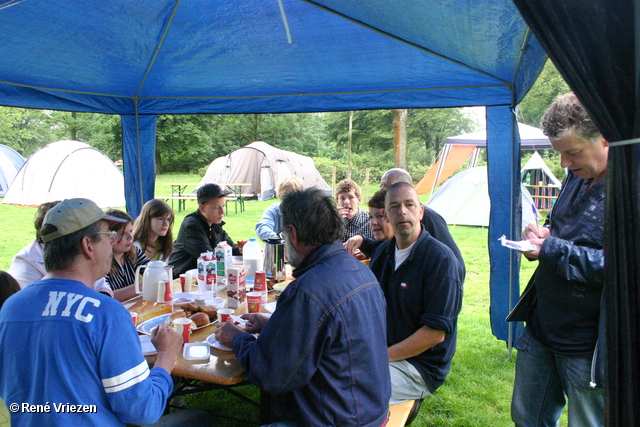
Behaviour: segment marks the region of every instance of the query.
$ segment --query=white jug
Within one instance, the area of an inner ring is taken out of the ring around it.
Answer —
[[[145,266],[140,266],[136,269],[134,286],[137,294],[142,293],[142,299],[144,300],[157,302],[158,298],[158,281],[169,281],[169,286],[172,286],[172,266],[168,265],[162,261],[151,261]],[[141,268],[146,268],[142,280],[142,290],[140,287],[139,277]]]

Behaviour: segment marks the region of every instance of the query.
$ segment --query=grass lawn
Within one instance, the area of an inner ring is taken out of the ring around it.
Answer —
[[[457,350],[450,373],[446,381],[435,394],[424,401],[419,415],[412,425],[418,427],[497,427],[513,425],[510,419],[510,403],[515,363],[515,354],[509,359],[506,343],[498,340],[491,334],[489,319],[489,269],[486,228],[453,226],[451,232],[461,250],[466,263],[467,274],[464,289],[463,307],[459,320],[459,332]],[[0,205],[0,223],[3,231],[0,235],[0,270],[7,270],[14,254],[34,238],[33,222],[34,208]],[[186,398],[191,406],[208,409],[221,416],[237,416],[258,421],[257,409],[222,391],[216,391]],[[225,218],[225,228],[234,240],[255,237],[254,226],[261,216],[264,209],[274,201],[249,201],[245,203],[246,212],[235,214],[233,204],[229,204],[229,213]],[[170,187],[162,184],[177,182],[198,182],[199,178],[194,175],[159,175],[156,185],[156,196],[170,195]],[[196,209],[196,201],[187,201],[186,212],[176,213],[175,236],[185,215]],[[526,283],[536,264],[524,261],[521,271],[521,283]],[[217,418],[213,425],[240,427],[247,423]],[[257,388],[245,385],[238,390],[254,398],[258,398]],[[566,426],[566,413],[561,420],[561,425]]]

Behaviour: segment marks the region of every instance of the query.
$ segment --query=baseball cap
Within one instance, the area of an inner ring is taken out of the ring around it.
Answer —
[[[218,185],[213,183],[209,183],[197,189],[197,199],[199,204],[202,204],[211,199],[214,198],[225,196],[232,193],[229,191],[225,191]]]
[[[108,215],[94,202],[88,199],[82,198],[75,198],[71,199],[66,199],[59,203],[48,211],[43,222],[43,226],[48,225],[55,226],[57,230],[46,234],[42,233],[41,235],[43,242],[48,242],[62,236],[68,235],[84,228],[100,220],[105,220],[111,224],[128,222],[127,220]]]

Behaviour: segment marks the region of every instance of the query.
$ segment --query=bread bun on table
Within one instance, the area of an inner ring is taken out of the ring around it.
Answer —
[[[210,323],[210,321],[209,317],[206,313],[198,312],[189,317],[196,325],[196,327],[199,327],[204,326]]]
[[[185,312],[183,311],[178,311],[180,312],[175,312],[170,315],[169,317],[172,321],[178,318],[185,318],[186,316]]]

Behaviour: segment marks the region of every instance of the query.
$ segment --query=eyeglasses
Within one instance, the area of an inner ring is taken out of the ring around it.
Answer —
[[[116,239],[116,238],[118,235],[117,231],[109,231],[107,232],[98,232],[95,234],[107,235],[109,239]]]

